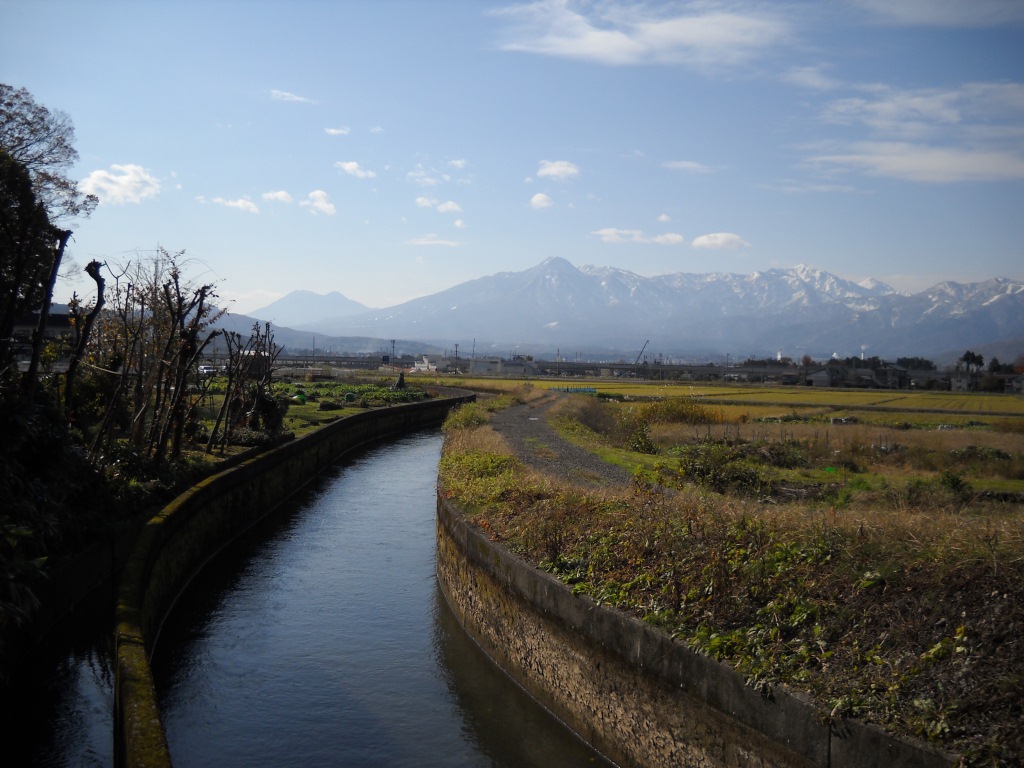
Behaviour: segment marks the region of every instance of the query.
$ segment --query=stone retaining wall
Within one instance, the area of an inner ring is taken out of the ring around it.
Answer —
[[[160,718],[149,658],[163,621],[188,581],[209,559],[345,453],[367,443],[441,423],[451,408],[474,397],[466,393],[424,402],[374,410],[348,417],[208,478],[174,500],[145,525],[121,575],[117,592],[115,647],[115,762],[127,767],[157,766],[169,768],[172,764]]]
[[[619,765],[649,768],[707,767],[820,768],[927,768],[956,765],[957,759],[923,745],[890,737],[877,728],[854,721],[829,722],[828,714],[800,695],[778,688],[767,699],[749,687],[732,668],[696,653],[631,615],[574,595],[563,583],[516,557],[466,522],[460,509],[449,500],[439,499],[437,525],[437,573],[444,595],[465,628],[500,666],[587,742]]]

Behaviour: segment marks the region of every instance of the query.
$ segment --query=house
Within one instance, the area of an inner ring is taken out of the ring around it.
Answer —
[[[891,389],[908,389],[910,385],[910,376],[907,368],[891,363],[882,363],[884,364],[875,370],[875,377],[880,387]]]

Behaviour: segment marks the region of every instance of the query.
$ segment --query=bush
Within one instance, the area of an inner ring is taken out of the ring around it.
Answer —
[[[442,429],[446,434],[458,430],[470,429],[481,426],[487,422],[487,415],[485,409],[475,402],[471,402],[460,406],[452,410],[445,419]]]

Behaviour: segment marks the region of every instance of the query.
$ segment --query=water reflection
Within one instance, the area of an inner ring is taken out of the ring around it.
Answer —
[[[84,768],[107,768],[113,764],[112,596],[109,590],[101,589],[62,622],[35,651],[17,678],[12,681],[0,706],[0,736],[2,763],[6,766],[72,766]]]
[[[438,433],[419,434],[376,449],[339,468],[274,523],[255,531],[198,578],[162,634],[154,666],[172,754],[178,768],[193,766],[483,766],[504,767],[606,765],[498,670],[463,633],[438,590],[434,569],[435,475],[442,439]]]

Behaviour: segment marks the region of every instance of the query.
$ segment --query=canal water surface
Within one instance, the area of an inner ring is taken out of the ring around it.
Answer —
[[[279,514],[221,555],[194,581],[163,628],[153,663],[171,751],[177,768],[196,766],[355,766],[487,766],[511,768],[608,765],[523,693],[464,635],[440,593],[435,580],[435,483],[442,438],[437,431],[409,436],[372,449],[332,469]]]

